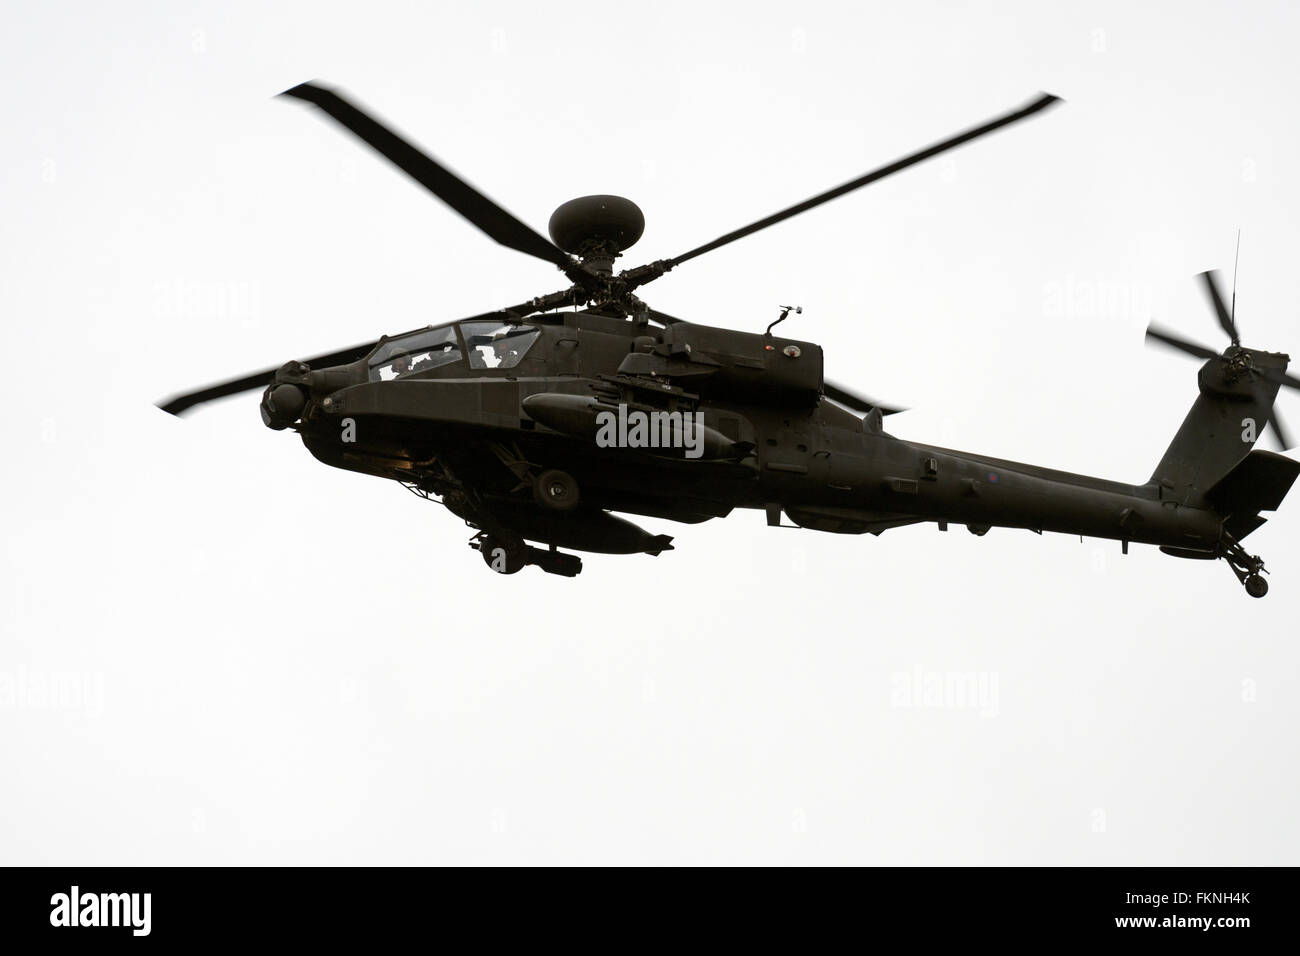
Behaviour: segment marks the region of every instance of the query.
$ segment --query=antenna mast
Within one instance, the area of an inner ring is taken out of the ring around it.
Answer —
[[[1239,227],[1237,238],[1234,260],[1234,275],[1232,291],[1232,295],[1230,319],[1233,326],[1235,329],[1235,306],[1237,283],[1237,277],[1239,258],[1241,231]]]

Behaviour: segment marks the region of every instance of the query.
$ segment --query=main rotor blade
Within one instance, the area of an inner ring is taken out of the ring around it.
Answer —
[[[670,268],[725,245],[891,175],[939,154],[1033,115],[1059,101],[1059,97],[1044,93],[1023,108],[1006,114],[984,124],[915,152],[903,158],[744,227],[731,232],[668,261]]]
[[[1231,340],[1233,345],[1240,345],[1240,338],[1230,311],[1226,305],[1217,281],[1217,274],[1213,271],[1207,271],[1198,275],[1203,282],[1206,293],[1211,302],[1220,325]]]
[[[210,385],[198,390],[174,396],[156,404],[164,411],[178,416],[194,406],[247,391],[263,388],[271,383],[279,366],[234,379]],[[304,360],[307,364],[316,369],[349,363],[367,354],[376,343],[372,342],[317,356]]]
[[[336,121],[378,151],[467,220],[500,244],[557,265],[576,282],[582,272],[571,258],[547,239],[450,171],[430,156],[364,112],[333,90],[311,83],[303,83],[280,94],[297,98],[316,105]]]
[[[1199,345],[1172,333],[1161,330],[1154,324],[1149,324],[1146,331],[1146,337],[1188,354],[1204,359],[1219,357],[1218,353],[1204,346]]]
[[[164,411],[178,416],[194,406],[247,391],[265,388],[273,379],[278,366],[224,382],[216,383],[195,391],[177,395],[156,404]],[[533,300],[483,314],[456,320],[457,322],[476,321],[505,321],[526,317],[550,306],[543,300],[559,298],[562,294],[558,293],[552,296]],[[314,370],[350,363],[366,355],[378,344],[378,340],[302,360]]]
[[[1270,413],[1270,418],[1268,423],[1273,429],[1274,435],[1280,446],[1282,451],[1288,451],[1294,446],[1291,440],[1289,431],[1283,424],[1279,411],[1274,407]]]
[[[882,415],[889,415],[908,410],[907,409],[886,406],[840,385],[826,380],[823,384],[823,391],[826,397],[854,411],[864,414],[868,414],[874,409],[879,409]]]

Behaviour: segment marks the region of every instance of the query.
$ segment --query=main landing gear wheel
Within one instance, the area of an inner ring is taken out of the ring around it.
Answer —
[[[577,506],[579,501],[579,488],[576,480],[566,472],[554,469],[549,469],[540,473],[535,480],[533,490],[535,500],[543,506],[556,511],[569,511]]]
[[[479,551],[484,561],[490,569],[502,574],[515,574],[526,565],[526,549],[518,547],[512,547],[498,539],[491,536],[483,536],[479,541]]]
[[[1269,586],[1267,580],[1259,574],[1252,574],[1247,577],[1244,582],[1244,586],[1247,593],[1254,598],[1261,598],[1268,593]]]

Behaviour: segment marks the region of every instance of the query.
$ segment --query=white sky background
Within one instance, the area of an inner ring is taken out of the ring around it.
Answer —
[[[757,511],[698,527],[642,522],[677,539],[661,558],[588,556],[580,578],[489,573],[459,520],[389,483],[320,466],[292,435],[261,426],[255,392],[173,420],[151,403],[189,387],[564,287],[551,267],[496,246],[312,108],[271,95],[309,78],[338,85],[538,229],[562,200],[599,191],[633,197],[649,224],[624,265],[670,256],[1029,100],[1041,89],[1066,97],[1061,108],[690,263],[644,291],[651,304],[690,320],[760,331],[784,302],[805,307],[785,328],[826,346],[828,374],[912,411],[889,422],[897,435],[1123,480],[1145,481],[1195,396],[1196,362],[1142,343],[1150,317],[1220,349],[1224,343],[1193,275],[1231,267],[1236,229],[1243,230],[1238,315],[1248,346],[1298,351],[1297,9],[1285,4],[926,5],[822,3],[600,5],[573,17],[534,4],[289,5],[11,5],[1,31],[3,400],[7,416],[0,658],[0,861],[8,863],[1296,863],[1298,500],[1248,540],[1274,571],[1272,594],[1252,601],[1222,563],[1180,562],[1147,548],[995,529],[983,539],[926,525],[860,538],[768,529]],[[917,674],[980,676],[988,696],[968,706],[909,706],[897,694]],[[1281,401],[1300,429],[1300,400]]]

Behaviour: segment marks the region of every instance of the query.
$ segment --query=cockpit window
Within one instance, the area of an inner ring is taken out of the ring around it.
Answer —
[[[539,335],[539,330],[533,327],[486,321],[461,322],[461,329],[466,343],[470,367],[474,369],[495,368],[509,369],[517,365]]]
[[[460,360],[461,354],[454,327],[447,326],[412,333],[387,341],[369,360],[369,376],[371,381],[386,381],[445,365]]]

